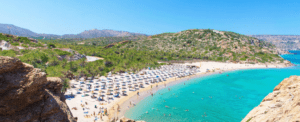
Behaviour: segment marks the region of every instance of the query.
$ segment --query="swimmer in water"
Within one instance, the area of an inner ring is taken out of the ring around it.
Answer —
[[[148,111],[146,111],[146,114],[148,114]]]
[[[187,108],[185,111],[189,111]]]
[[[153,106],[152,111],[154,108]]]
[[[169,106],[164,106],[167,108],[169,108]]]
[[[168,115],[171,116],[171,114]]]
[[[164,115],[165,117],[165,114]]]

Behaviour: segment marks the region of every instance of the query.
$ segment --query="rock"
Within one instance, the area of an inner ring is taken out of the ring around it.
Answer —
[[[295,122],[300,121],[300,111],[299,113],[300,107],[300,76],[292,76],[289,78],[284,79],[281,83],[274,88],[273,92],[266,96],[260,104],[260,105],[256,107],[248,113],[248,115],[241,121],[244,122],[282,122],[280,121],[287,122]]]
[[[47,121],[64,122],[75,121],[72,116],[71,113],[64,100],[64,97],[61,91],[62,86],[61,79],[57,78],[47,78],[45,73],[29,64],[23,63],[18,59],[9,57],[0,56],[0,121],[13,122],[21,122],[25,121],[38,122],[49,122]]]

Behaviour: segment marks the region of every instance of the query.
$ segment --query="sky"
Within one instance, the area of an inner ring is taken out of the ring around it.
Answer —
[[[142,33],[152,35],[167,32],[177,32],[189,29],[213,29],[225,31],[231,31],[246,35],[270,34],[273,35],[300,35],[300,0],[1,0],[0,15],[0,23],[5,24],[12,24],[19,27],[25,28],[37,33],[56,34],[60,35],[65,34],[77,34],[86,30],[95,29],[108,29]]]

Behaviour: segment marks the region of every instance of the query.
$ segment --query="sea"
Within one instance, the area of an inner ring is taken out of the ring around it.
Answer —
[[[125,117],[136,120],[143,120],[147,122],[240,122],[254,107],[258,106],[265,96],[266,96],[283,80],[293,75],[297,75],[300,76],[300,50],[296,51],[289,51],[294,54],[281,55],[283,58],[288,60],[297,65],[292,67],[284,68],[253,69],[241,70],[226,72],[222,74],[217,74],[191,79],[169,87],[170,91],[166,88],[162,89],[155,93],[153,97],[150,95],[130,109],[125,112]]]

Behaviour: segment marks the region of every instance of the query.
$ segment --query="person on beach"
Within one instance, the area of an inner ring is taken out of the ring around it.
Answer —
[[[185,86],[185,83],[184,84]]]
[[[107,115],[107,109],[104,109],[104,114]]]
[[[151,88],[152,90],[152,86],[151,84]]]
[[[139,96],[139,92],[137,92],[138,97]]]
[[[120,108],[119,104],[116,105],[118,106],[117,109],[120,113]]]
[[[158,84],[156,84],[156,87],[158,87]]]
[[[166,88],[166,83],[164,85]]]

